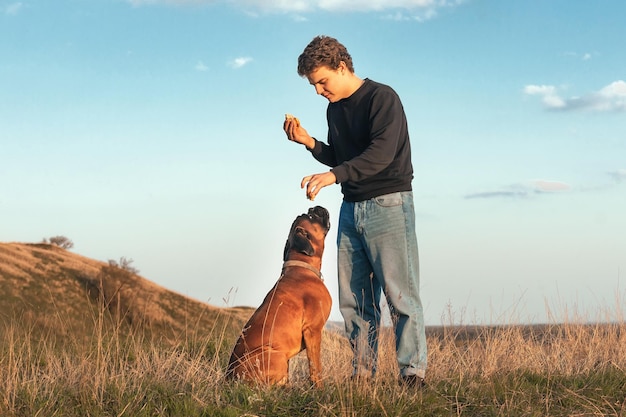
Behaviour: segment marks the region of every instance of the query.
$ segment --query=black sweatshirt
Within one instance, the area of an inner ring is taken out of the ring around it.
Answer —
[[[311,152],[318,161],[330,167],[341,186],[345,201],[356,202],[399,191],[410,191],[413,174],[409,137],[406,118],[402,104],[398,96],[391,87],[375,82],[366,78],[362,86],[349,97],[328,105],[327,111],[328,133],[328,145],[316,140],[315,145]]]

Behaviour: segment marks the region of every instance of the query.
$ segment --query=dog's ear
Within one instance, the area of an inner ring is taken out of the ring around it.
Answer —
[[[302,253],[308,256],[312,256],[315,254],[315,250],[312,245],[308,238],[299,233],[296,233],[296,231],[299,221],[302,217],[308,216],[304,214],[297,217],[292,224],[290,230],[289,235],[284,248],[283,260],[287,261],[289,251],[292,250]]]
[[[283,257],[283,261],[287,261],[287,258],[290,247],[290,244],[289,239],[287,239],[285,244]]]
[[[297,224],[298,219],[296,218],[293,222],[290,228],[289,234],[285,244],[283,256],[283,261],[287,261],[288,253],[291,247],[290,240],[291,237]]]

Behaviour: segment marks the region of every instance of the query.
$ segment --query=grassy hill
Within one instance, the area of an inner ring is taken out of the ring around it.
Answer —
[[[70,334],[72,340],[90,339],[98,326],[104,326],[125,333],[135,332],[140,328],[143,336],[166,343],[176,342],[181,338],[211,333],[217,327],[225,329],[234,335],[253,310],[248,308],[217,308],[168,290],[128,270],[117,266],[87,258],[50,244],[0,243],[0,341],[5,338],[9,329],[26,333],[38,338],[51,338],[59,341],[66,340]]]

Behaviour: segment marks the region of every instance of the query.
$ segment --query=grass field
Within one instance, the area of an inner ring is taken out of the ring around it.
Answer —
[[[398,386],[392,333],[387,327],[381,337],[378,377],[372,381],[350,381],[351,352],[346,338],[340,331],[326,330],[322,344],[324,387],[320,389],[310,387],[306,357],[303,353],[290,361],[290,384],[282,387],[251,386],[223,381],[224,369],[239,330],[253,310],[245,308],[216,308],[171,292],[125,270],[47,245],[0,244],[0,416],[4,417],[213,416],[279,417],[313,416],[626,416],[626,324],[621,314],[598,314],[609,318],[590,325],[591,318],[563,318],[544,325],[510,325],[488,326],[450,324],[427,329],[429,364],[426,387],[420,390]]]
[[[308,382],[306,357],[302,354],[290,361],[290,385],[271,388],[222,382],[223,371],[233,342],[224,329],[215,328],[208,334],[171,344],[162,344],[137,332],[122,334],[105,321],[114,320],[106,313],[93,315],[95,333],[86,340],[62,340],[39,338],[36,342],[18,326],[4,322],[4,343],[0,352],[0,416],[386,416],[626,416],[626,336],[624,324],[557,324],[540,326],[444,327],[429,330],[429,358],[428,386],[418,391],[397,385],[393,341],[389,330],[382,336],[380,371],[377,379],[365,382],[352,382],[349,377],[350,351],[346,339],[336,332],[325,332],[323,343],[324,389],[313,389]]]

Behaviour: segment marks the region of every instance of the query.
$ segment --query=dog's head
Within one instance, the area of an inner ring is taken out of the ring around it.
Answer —
[[[299,253],[311,257],[317,256],[321,258],[324,248],[324,240],[330,228],[330,217],[328,211],[324,208],[320,206],[316,206],[309,209],[307,213],[302,214],[295,219],[291,227],[290,232],[285,245],[283,260],[288,260],[291,252]]]

